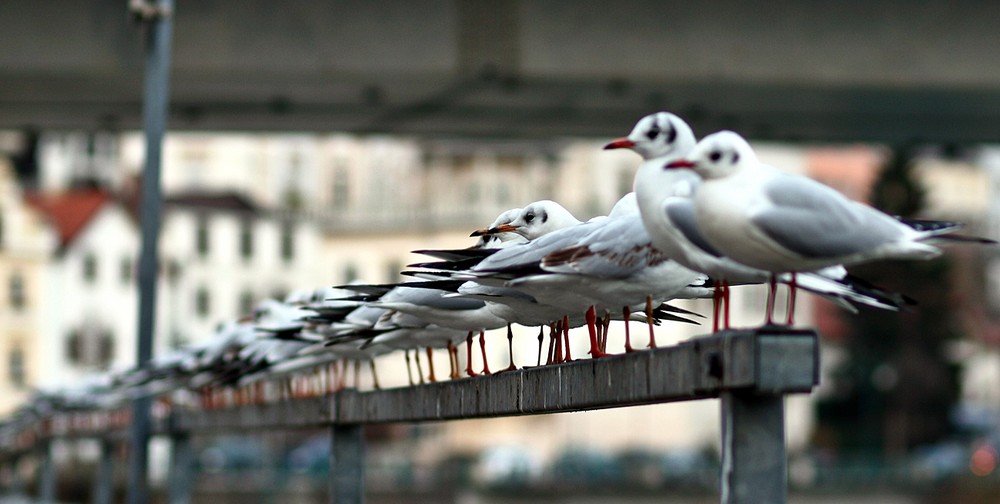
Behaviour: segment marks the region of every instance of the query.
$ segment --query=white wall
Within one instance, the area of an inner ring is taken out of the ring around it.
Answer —
[[[40,347],[45,349],[42,367],[46,371],[38,382],[44,386],[59,385],[98,370],[73,365],[67,361],[66,340],[71,331],[89,323],[97,324],[110,330],[115,340],[112,368],[126,368],[135,362],[135,343],[137,302],[136,279],[134,269],[138,255],[138,236],[134,225],[124,209],[115,203],[108,203],[95,215],[87,226],[62,254],[53,258],[49,266],[46,294],[44,325]],[[92,253],[97,262],[96,277],[91,283],[84,279],[84,258]],[[127,281],[123,281],[120,271],[120,261],[127,257],[133,265],[133,273]]]

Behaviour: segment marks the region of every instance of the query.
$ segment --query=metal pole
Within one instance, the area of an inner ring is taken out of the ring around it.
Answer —
[[[335,425],[331,430],[330,491],[330,502],[337,504],[364,504],[364,479],[365,451],[362,425],[357,424],[350,425]]]
[[[145,164],[142,179],[140,217],[141,221],[142,243],[138,269],[140,297],[138,323],[137,366],[143,367],[152,356],[155,319],[158,242],[161,212],[160,175],[161,150],[168,111],[168,93],[172,24],[173,0],[156,0],[155,6],[147,2],[131,0],[130,5],[146,23],[147,34],[144,103],[144,126],[146,143]],[[131,448],[128,483],[128,503],[143,504],[150,502],[148,484],[148,445],[150,434],[150,398],[143,397],[134,401],[130,436]]]
[[[721,504],[784,504],[787,500],[787,478],[784,421],[784,409],[783,396],[776,394],[757,394],[746,390],[721,393],[722,427],[722,455]]]
[[[114,478],[113,443],[109,440],[103,438],[100,442],[100,458],[98,465],[95,483],[93,491],[93,502],[96,504],[111,504],[114,493]]]
[[[24,481],[22,477],[21,470],[22,469],[20,456],[15,456],[11,462],[11,475],[10,490],[13,495],[23,495],[24,491]]]
[[[0,464],[0,493],[6,494],[8,493],[12,493],[14,482],[14,474],[16,470],[16,458],[11,457],[9,458],[5,458]]]
[[[43,441],[40,448],[41,452],[39,483],[39,498],[41,502],[47,504],[56,502],[56,473],[55,466],[52,455],[52,443],[49,441]]]
[[[192,470],[194,459],[194,453],[189,432],[175,433],[171,438],[171,466],[168,487],[168,504],[190,504],[193,478]]]

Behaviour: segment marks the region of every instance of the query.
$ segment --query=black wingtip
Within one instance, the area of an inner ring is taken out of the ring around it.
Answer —
[[[683,315],[694,316],[701,318],[705,318],[705,316],[699,313],[688,310],[671,305],[667,303],[663,303],[658,307],[661,311],[679,314]]]

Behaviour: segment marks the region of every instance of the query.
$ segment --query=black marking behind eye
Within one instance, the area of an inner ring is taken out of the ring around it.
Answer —
[[[654,124],[651,129],[647,131],[646,136],[651,140],[655,139],[660,133],[661,132],[660,128],[656,125]]]
[[[674,127],[670,126],[667,139],[667,143],[673,143],[676,139],[677,135],[677,131]]]
[[[737,164],[740,158],[739,154],[738,152],[734,152],[732,159],[732,164]]]
[[[721,152],[717,151],[712,151],[709,155],[709,159],[714,162],[716,162],[720,160],[722,156]]]
[[[547,218],[548,218],[547,212],[542,212],[541,216],[543,224],[547,222]]]

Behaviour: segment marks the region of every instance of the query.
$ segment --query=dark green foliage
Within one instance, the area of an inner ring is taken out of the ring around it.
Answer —
[[[849,327],[841,346],[847,357],[836,367],[831,378],[835,392],[818,403],[817,446],[845,456],[860,455],[891,458],[903,455],[912,447],[941,440],[953,432],[950,415],[959,395],[959,367],[947,359],[946,348],[949,342],[959,337],[949,304],[950,265],[946,257],[930,261],[884,261],[852,268],[853,273],[885,288],[903,293],[917,300],[919,304],[911,310],[898,313],[864,309],[858,316],[843,314]],[[914,217],[924,204],[924,191],[911,177],[909,150],[900,148],[886,166],[873,189],[872,204],[892,214]]]

